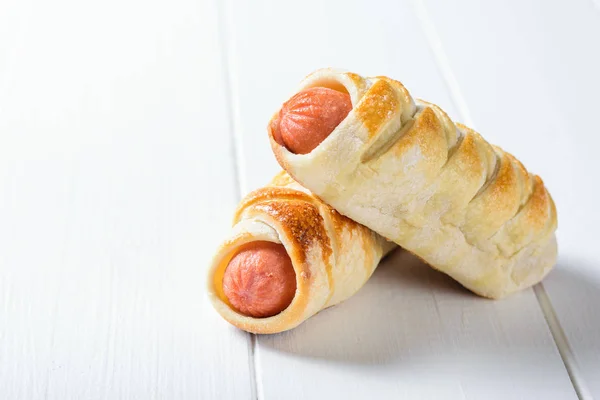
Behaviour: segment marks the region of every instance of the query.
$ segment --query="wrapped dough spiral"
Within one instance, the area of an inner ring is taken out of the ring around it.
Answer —
[[[349,93],[353,108],[347,116],[321,144],[307,154],[293,154],[273,139],[271,124],[268,129],[272,148],[279,163],[291,176],[341,213],[395,242],[423,259],[433,267],[449,275],[474,292],[485,297],[499,298],[539,282],[555,263],[557,251],[556,237],[557,217],[555,205],[541,178],[528,172],[516,158],[498,147],[488,143],[477,133],[464,125],[456,124],[438,106],[414,99],[400,82],[386,77],[365,78],[353,73],[332,69],[321,69],[311,74],[302,82],[298,91],[314,87],[323,87]]]
[[[358,291],[370,277],[381,259],[396,246],[367,228],[341,215],[290,178],[286,172],[280,172],[270,184],[251,193],[242,200],[235,214],[234,225],[228,238],[218,248],[208,272],[208,295],[216,311],[227,321],[241,329],[255,333],[275,333],[292,329],[321,310],[344,301]],[[296,276],[296,293],[288,307],[273,317],[257,318],[238,313],[230,304],[223,290],[223,277],[228,264],[238,249],[251,242],[266,241],[283,244],[291,260]]]

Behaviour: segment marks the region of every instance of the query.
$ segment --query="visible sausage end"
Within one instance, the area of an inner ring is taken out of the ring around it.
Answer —
[[[282,145],[295,154],[305,154],[309,153],[328,137],[331,133],[346,117],[353,107],[349,95],[332,89],[321,87],[316,87],[301,91],[288,100],[282,107],[278,115],[273,121],[271,127],[275,141]]]
[[[245,315],[257,318],[269,317],[278,314],[287,308],[294,298],[296,290],[296,277],[292,262],[283,245],[265,241],[257,241],[244,245],[233,257],[225,270],[223,282],[223,290],[232,307],[239,312]]]

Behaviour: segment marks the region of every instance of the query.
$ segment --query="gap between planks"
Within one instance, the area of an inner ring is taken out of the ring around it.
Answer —
[[[475,125],[470,113],[466,100],[463,95],[451,65],[433,21],[428,12],[423,0],[410,0],[417,18],[432,52],[438,68],[449,90],[452,101],[464,123],[475,130]],[[578,398],[584,400],[593,399],[586,387],[567,339],[556,315],[554,309],[542,283],[541,283],[528,290],[533,290],[537,301],[543,314],[554,341]]]
[[[533,289],[541,309],[543,313],[566,369],[572,384],[579,399],[583,400],[594,399],[587,388],[584,382],[577,363],[566,336],[558,319],[549,297],[542,283],[538,283]]]
[[[233,73],[235,53],[230,35],[231,24],[229,23],[228,14],[229,1],[223,1],[215,0],[218,18],[218,41],[220,48],[221,64],[223,68],[223,82],[225,90],[227,120],[226,126],[230,139],[230,157],[233,164],[233,176],[234,194],[238,201],[241,201],[241,197],[245,190],[245,185],[242,170],[244,164],[241,140],[239,109],[236,90],[235,77]],[[258,367],[256,358],[257,342],[256,334],[246,333],[249,365],[248,366],[250,377],[251,389],[250,398],[253,400],[259,400],[257,387],[260,385],[257,378],[257,373]]]

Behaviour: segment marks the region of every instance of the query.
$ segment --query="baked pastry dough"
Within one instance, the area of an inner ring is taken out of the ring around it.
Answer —
[[[235,214],[233,228],[229,236],[217,250],[208,273],[208,294],[213,305],[223,318],[239,328],[254,333],[274,333],[284,331],[295,327],[321,310],[339,303],[356,293],[367,281],[383,256],[396,246],[363,226],[341,215],[291,179],[287,173],[281,172],[266,186],[251,193],[242,200]],[[241,246],[252,241],[270,241],[283,244],[292,261],[296,276],[296,293],[290,305],[278,315],[265,318],[254,318],[241,314],[231,307],[223,291],[223,275],[230,260]]]
[[[274,140],[271,123],[268,128],[272,147],[279,164],[296,180],[341,213],[379,233],[420,257],[433,267],[449,275],[474,292],[485,297],[499,298],[539,282],[555,263],[557,251],[555,232],[557,225],[556,208],[540,177],[529,173],[517,159],[500,148],[489,144],[476,132],[460,124],[456,124],[437,106],[413,98],[400,82],[386,77],[365,78],[356,74],[332,69],[321,69],[305,78],[298,91],[314,87],[324,87],[349,93],[354,108],[323,142],[308,154],[293,154]]]

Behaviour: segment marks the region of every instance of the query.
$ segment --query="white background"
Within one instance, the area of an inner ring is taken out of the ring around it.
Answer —
[[[600,235],[598,138],[600,134],[600,7],[591,0],[553,1],[533,0],[482,2],[471,0],[324,1],[108,0],[102,2],[7,0],[0,2],[0,399],[391,399],[600,398]],[[264,132],[269,117],[309,71],[326,66],[342,67],[364,75],[388,75],[401,80],[415,96],[440,104],[455,120],[466,122],[521,159],[528,168],[543,177],[558,205],[560,255],[557,267],[541,285],[498,302],[477,298],[407,254],[399,251],[380,266],[368,284],[349,301],[317,315],[292,332],[255,338],[228,325],[212,310],[203,291],[205,270],[216,246],[227,233],[235,205],[245,193],[268,182],[277,169]]]

